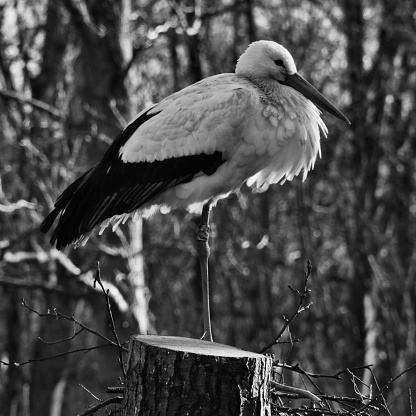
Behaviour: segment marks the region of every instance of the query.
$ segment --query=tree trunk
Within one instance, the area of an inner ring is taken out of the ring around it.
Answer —
[[[131,310],[138,326],[139,333],[146,334],[153,331],[149,318],[149,310],[148,306],[150,293],[145,281],[142,232],[142,219],[139,218],[134,221],[130,221],[128,227],[129,231],[128,264],[129,269],[128,280],[131,290]],[[133,45],[129,30],[131,11],[132,9],[131,0],[122,0],[121,6],[119,40],[120,48],[124,61],[124,66],[132,59]],[[119,93],[122,99],[121,106],[121,110],[122,114],[127,120],[131,120],[138,110],[132,107],[135,98],[131,95],[135,93],[134,83],[130,76],[127,74],[124,84],[124,88],[120,89]]]
[[[201,416],[267,416],[271,416],[270,400],[271,358],[262,355],[244,351],[226,345],[188,338],[134,335],[130,340],[129,355],[122,413],[123,416],[156,414],[160,416],[180,416],[184,415]]]
[[[142,233],[142,221],[141,217],[129,222],[130,245],[128,251],[128,262],[129,270],[128,279],[131,290],[132,297],[131,300],[131,310],[136,322],[138,326],[138,330],[140,334],[148,334],[149,332],[153,332],[149,318],[149,305],[150,292],[146,285],[144,270],[143,248]]]

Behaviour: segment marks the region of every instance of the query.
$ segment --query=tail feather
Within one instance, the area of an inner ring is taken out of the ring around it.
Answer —
[[[111,184],[105,193],[106,185],[105,178],[100,179],[98,175],[94,175],[85,182],[80,178],[65,191],[58,200],[54,209],[46,218],[41,226],[41,232],[48,232],[56,218],[60,215],[58,223],[52,234],[50,242],[59,249],[76,242],[108,218],[113,216],[131,212],[157,196],[166,189],[182,181],[190,180],[189,177],[182,178],[157,184],[144,185],[138,184],[133,190],[120,187],[118,191]],[[130,192],[135,192],[134,199],[129,198]]]
[[[42,233],[46,233],[49,231],[58,215],[61,213],[70,202],[74,194],[87,175],[91,172],[92,169],[85,173],[75,181],[60,195],[55,203],[55,208],[48,215],[44,220],[40,226],[40,230]],[[52,245],[54,242],[51,241]]]
[[[70,204],[75,194],[79,188],[88,176],[92,172],[94,168],[86,172],[76,180],[60,195],[55,203],[55,208],[48,215],[41,224],[40,229],[41,233],[47,233],[51,228],[56,219]],[[51,244],[55,244],[57,237],[57,230],[56,228],[52,235],[50,240]]]

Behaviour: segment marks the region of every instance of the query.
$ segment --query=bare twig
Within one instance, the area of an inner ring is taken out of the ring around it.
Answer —
[[[273,408],[274,414],[279,414],[300,416],[301,415],[309,416],[313,415],[320,416],[325,415],[336,416],[340,415],[347,416],[354,416],[354,414],[350,412],[345,413],[336,413],[332,410],[308,407],[298,408],[295,409],[284,406],[278,406],[274,405]],[[363,414],[359,416],[367,416]]]
[[[371,399],[365,396],[362,396],[356,388],[355,389],[358,394],[357,397],[353,397],[333,396],[325,394],[311,394],[320,400],[320,403],[335,402],[342,406],[342,410],[332,411],[328,405],[328,409],[316,409],[312,407],[292,408],[285,407],[280,399],[280,406],[276,404],[273,405],[274,410],[290,415],[328,415],[363,416],[378,415],[385,412],[390,415],[387,403],[383,394],[395,381],[406,373],[415,369],[416,364],[414,364],[390,380],[384,387],[380,389],[377,384],[379,391],[377,395]],[[299,368],[299,366],[290,366],[277,363],[276,366],[295,371],[310,378],[319,378],[323,377],[341,380],[340,374],[348,373],[354,376],[353,371],[367,369],[374,375],[370,365],[361,366],[347,369],[340,371],[333,375],[325,375],[310,373]],[[309,392],[305,390],[296,391],[296,388],[273,382],[271,383],[277,389],[272,393],[279,398],[286,398],[292,400],[299,399],[307,397],[314,401],[317,401],[309,396]],[[383,402],[375,406],[374,402],[379,399]],[[361,408],[356,406],[361,404]]]
[[[368,368],[372,376],[377,389],[380,391],[380,387],[373,371],[371,368]],[[386,410],[390,416],[391,416],[391,412],[389,411],[388,406],[386,402],[385,398],[382,394],[381,397],[383,404]]]
[[[360,398],[338,396],[322,395],[317,396],[321,401],[331,401],[336,402],[340,404],[345,407],[348,407],[351,411],[356,412],[356,407],[347,403],[349,403],[358,405],[362,405],[363,403],[362,399]],[[277,396],[292,399],[300,399],[305,397],[305,394],[289,393],[283,393],[280,391],[273,391],[273,394]],[[372,405],[368,408],[374,411],[380,411],[379,407],[378,407]],[[351,414],[350,412],[344,413],[340,413],[339,410],[336,414],[336,412],[328,413],[335,415],[347,414]],[[288,389],[287,391],[292,391]]]
[[[273,364],[273,366],[279,367],[297,372],[306,376],[313,378],[332,378],[338,380],[342,380],[341,374],[343,374],[347,372],[365,369],[370,369],[372,365],[366,365],[355,367],[348,368],[344,370],[339,371],[333,375],[314,373],[308,372],[300,368],[299,364],[294,365],[290,365],[276,361]]]
[[[109,281],[102,281],[103,284],[108,292],[112,300],[117,306],[118,310],[123,313],[127,313],[129,309],[129,305],[124,296],[117,286]],[[96,275],[89,271],[89,272],[79,275],[78,278],[80,282],[84,283],[85,286],[96,292],[102,292],[101,288],[94,287],[90,286],[91,282],[91,278]]]
[[[123,393],[124,389],[124,387],[107,387],[106,390],[107,393]]]
[[[44,343],[48,345],[52,345],[60,343],[67,342],[72,340],[77,336],[83,331],[84,331],[84,328],[82,328],[78,331],[75,330],[75,327],[74,328],[74,333],[72,336],[58,340],[52,341],[47,341],[40,337],[38,337],[39,340]],[[75,324],[73,325],[75,326]]]
[[[123,354],[123,350],[125,350],[120,342],[115,326],[114,320],[111,308],[110,300],[109,291],[104,288],[101,278],[99,263],[97,261],[96,270],[96,274],[94,280],[94,288],[97,282],[100,287],[101,287],[102,291],[105,296],[107,305],[107,309],[110,320],[110,324],[113,335],[115,340],[115,344],[117,345],[119,353],[119,361],[123,376],[124,378],[126,374],[124,366]]]
[[[117,103],[115,99],[111,99],[109,102],[109,106],[113,114],[117,120],[121,129],[125,129],[123,128],[128,124],[128,120],[125,119],[121,113],[117,106]]]
[[[23,306],[40,317],[46,317],[59,320],[67,320],[74,323],[82,328],[87,331],[95,335],[107,343],[118,348],[121,347],[99,332],[89,327],[75,319],[74,316],[68,316],[60,312],[55,308],[46,312],[48,313],[41,313],[34,309],[29,306],[23,297],[21,300]],[[127,350],[125,347],[124,349],[126,352]]]
[[[30,359],[24,362],[17,363],[17,362],[12,363],[3,361],[1,359],[0,363],[4,365],[9,366],[20,367],[29,364],[37,362],[44,362],[53,359],[72,354],[82,352],[86,353],[91,351],[97,349],[105,347],[114,346],[111,344],[102,344],[95,346],[86,348],[82,348],[74,350],[69,351],[62,353],[50,356],[37,359]]]
[[[23,104],[27,104],[31,106],[39,109],[46,112],[55,117],[60,117],[61,115],[60,110],[42,101],[24,96],[14,91],[10,90],[2,89],[0,92],[0,96],[11,99],[16,100]]]
[[[0,286],[11,286],[22,287],[32,289],[40,288],[45,291],[64,294],[67,296],[74,296],[78,298],[89,294],[88,290],[82,287],[77,290],[71,290],[63,285],[58,284],[45,281],[38,279],[32,281],[19,278],[15,277],[10,277],[0,276]]]
[[[381,397],[383,398],[383,402],[385,403],[383,394],[385,390],[386,390],[398,379],[408,372],[412,371],[416,368],[416,364],[414,364],[409,367],[393,378],[389,380],[389,381],[378,393],[361,408],[357,410],[357,412],[361,412],[368,408],[373,403],[379,398]]]
[[[313,304],[311,303],[305,306],[303,306],[305,299],[310,292],[310,290],[308,287],[308,280],[310,276],[312,268],[310,260],[308,260],[307,264],[307,268],[304,274],[304,287],[302,293],[298,290],[293,288],[289,285],[289,289],[298,294],[300,298],[299,303],[296,310],[290,318],[283,317],[285,322],[283,326],[274,340],[257,352],[261,355],[263,353],[273,346],[276,345],[286,330],[289,326],[296,318],[301,313],[309,308]]]
[[[106,299],[108,313],[110,318],[111,327],[115,342],[99,332],[89,327],[75,319],[74,314],[70,316],[64,314],[60,312],[55,308],[50,309],[45,313],[41,313],[27,304],[24,298],[21,299],[22,305],[28,310],[42,318],[45,317],[60,320],[66,320],[72,322],[74,326],[74,330],[73,335],[67,338],[54,341],[46,341],[38,337],[41,341],[47,344],[56,344],[72,340],[82,332],[85,331],[90,332],[107,343],[105,344],[87,348],[77,349],[39,359],[31,359],[25,362],[17,363],[11,363],[3,361],[0,361],[0,363],[9,366],[20,366],[36,362],[41,362],[79,352],[88,352],[95,349],[109,346],[113,347],[116,346],[119,353],[119,360],[122,371],[123,377],[125,377],[125,372],[123,360],[123,352],[127,352],[126,343],[121,343],[116,332],[113,315],[111,310],[109,290],[106,290],[101,279],[99,266],[97,263],[97,270],[94,282],[94,288],[97,282],[98,283]],[[87,414],[93,413],[101,407],[94,406],[89,409]],[[112,401],[106,401],[107,405],[111,403],[115,403],[117,399],[113,397]],[[77,326],[81,327],[78,331],[76,330]],[[94,396],[95,400],[100,400],[99,399]],[[88,391],[84,386],[83,388]]]
[[[74,288],[69,288],[66,286],[53,282],[49,282],[38,279],[32,280],[22,279],[21,277],[5,276],[0,276],[0,286],[7,286],[7,285],[32,289],[40,288],[45,291],[56,293],[61,293],[67,296],[73,296],[77,298],[88,296],[96,296],[98,292],[99,288],[94,288],[90,285],[92,273],[88,271],[89,272],[78,274],[74,274],[78,280],[79,284]],[[128,311],[129,307],[121,291],[113,284],[111,282],[105,281],[103,284],[110,290],[109,294],[114,303],[116,304],[119,311],[124,313]],[[36,260],[39,261],[39,256],[35,253],[31,253]],[[67,271],[74,272],[67,267]],[[7,259],[11,259],[8,255]]]
[[[4,261],[8,263],[19,263],[23,261],[31,260],[35,260],[41,264],[43,264],[53,259],[57,260],[67,271],[74,275],[78,275],[82,272],[78,267],[74,265],[70,259],[63,253],[54,248],[51,249],[47,252],[40,248],[36,251],[24,252],[13,252],[7,251],[3,256]],[[9,245],[3,249],[10,249]],[[23,237],[22,235],[20,241],[22,241]]]
[[[370,369],[371,365],[367,365],[355,367],[348,368],[344,370],[339,371],[332,375],[311,373],[304,370],[297,364],[292,366],[284,363],[280,363],[276,361],[273,364],[273,366],[296,372],[307,377],[308,381],[312,384],[319,393],[318,395],[322,401],[324,401],[328,408],[330,408],[328,401],[338,401],[335,396],[329,396],[324,393],[314,381],[313,379],[324,378],[331,378],[337,380],[342,380],[340,375],[345,373],[354,374],[351,372],[364,369]],[[361,396],[359,398],[355,399],[357,404],[364,404],[367,399],[369,398]],[[349,400],[342,401],[342,398],[338,398],[340,403],[342,403],[345,407],[349,407],[354,410],[355,409],[344,402]],[[374,407],[375,411],[379,409]]]
[[[5,205],[4,204],[0,204],[0,212],[9,213],[11,213],[17,210],[25,208],[30,209],[36,209],[36,204],[21,199],[19,201]]]
[[[100,402],[103,402],[103,400],[98,398],[97,396],[96,396],[88,389],[83,385],[80,383],[79,382],[79,386],[82,388],[88,393],[96,400]]]
[[[85,416],[90,415],[105,407],[109,406],[111,404],[117,403],[121,403],[124,397],[120,396],[116,396],[96,404],[90,407],[84,411],[78,414],[77,416]]]
[[[319,398],[340,403],[344,405],[349,402],[351,403],[358,404],[363,404],[362,399],[363,398],[346,397],[340,396],[320,395]],[[371,409],[377,411],[379,410],[379,408],[375,406],[370,406]]]
[[[322,406],[322,401],[319,397],[312,393],[307,390],[305,390],[293,387],[283,384],[272,381],[272,386],[281,391],[285,391],[296,394],[300,397],[308,398],[309,399],[317,403]]]

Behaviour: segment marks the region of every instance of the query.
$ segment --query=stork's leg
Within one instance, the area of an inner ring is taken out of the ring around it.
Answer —
[[[210,249],[208,241],[210,232],[209,217],[210,217],[211,205],[209,200],[203,207],[201,219],[201,222],[198,227],[197,236],[197,246],[200,263],[202,279],[203,307],[204,332],[203,339],[213,342],[212,336],[210,315],[209,292],[208,260],[210,253]]]

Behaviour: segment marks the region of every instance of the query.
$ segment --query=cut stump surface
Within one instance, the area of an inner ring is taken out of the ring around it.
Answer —
[[[124,392],[123,411],[124,416],[154,415],[163,416],[270,416],[270,385],[272,361],[269,357],[216,343],[200,340],[176,337],[135,335],[130,341],[126,381]]]

